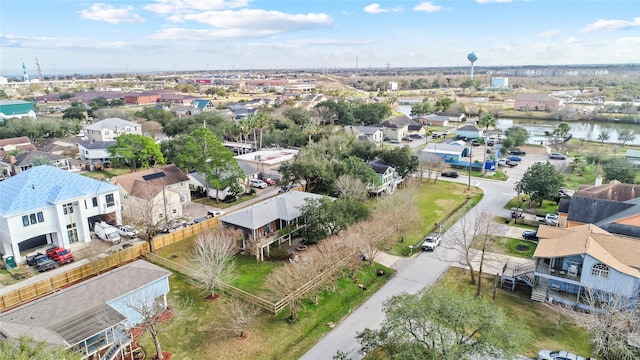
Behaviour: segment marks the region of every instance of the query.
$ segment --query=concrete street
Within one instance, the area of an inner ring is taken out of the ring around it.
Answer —
[[[459,221],[444,233],[441,246],[433,252],[421,252],[409,258],[398,258],[394,261],[393,257],[386,255],[381,256],[381,262],[389,265],[397,271],[396,276],[341,322],[300,359],[307,360],[331,359],[339,350],[346,353],[348,357],[355,360],[362,359],[363,355],[359,351],[360,347],[355,337],[357,333],[362,331],[366,328],[378,328],[384,317],[382,306],[383,302],[390,296],[404,292],[415,293],[424,288],[432,285],[442,276],[451,265],[461,266],[460,255],[456,250],[446,248],[453,234],[460,225]],[[485,179],[471,178],[471,185],[476,186],[483,190],[485,195],[482,200],[466,217],[473,216],[474,212],[485,211],[493,215],[510,216],[509,210],[502,209],[505,203],[516,195],[513,186],[522,176],[525,170],[534,163],[546,161],[547,156],[542,154],[531,154],[524,157],[522,163],[517,167],[508,170],[509,180],[505,182]],[[504,262],[504,256],[489,256],[495,260],[492,265],[486,267],[487,272],[495,274],[496,266],[500,267]],[[499,224],[501,233],[514,233],[505,224]],[[467,184],[468,178],[463,176],[456,179],[443,179]]]

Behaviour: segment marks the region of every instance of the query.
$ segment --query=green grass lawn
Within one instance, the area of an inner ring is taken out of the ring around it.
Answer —
[[[534,358],[539,350],[544,349],[556,350],[560,349],[574,352],[583,356],[591,354],[592,348],[590,344],[588,335],[585,330],[572,324],[570,318],[549,305],[530,301],[526,294],[498,289],[495,302],[507,315],[528,327],[533,334],[533,338],[519,351],[523,355]],[[470,284],[468,271],[457,268],[451,268],[435,286],[444,286],[455,289],[460,292],[467,291],[475,293],[475,286]],[[493,289],[494,277],[486,275],[483,282],[482,297],[491,298]]]
[[[518,257],[527,259],[531,259],[535,250],[537,246],[537,243],[530,241],[520,239],[516,239],[503,237],[499,237],[494,244],[494,246],[490,251],[506,255]]]
[[[227,311],[226,294],[213,302],[206,302],[204,298],[206,294],[195,286],[191,280],[180,274],[175,274],[170,277],[170,285],[171,291],[168,296],[169,303],[174,312],[172,318],[160,325],[160,341],[164,351],[172,352],[174,359],[188,360],[203,359],[285,359],[297,359],[311,347],[325,334],[331,330],[331,323],[336,324],[352,310],[387,282],[394,272],[378,264],[371,267],[364,264],[356,273],[360,283],[366,285],[367,291],[361,290],[353,281],[348,270],[337,282],[336,292],[323,288],[319,295],[319,304],[315,306],[311,300],[306,300],[299,314],[300,320],[293,323],[288,321],[289,313],[287,309],[277,315],[260,312],[248,329],[248,338],[241,339],[230,333],[219,329]],[[150,337],[146,333],[141,339],[140,344],[147,352],[147,356],[155,355],[155,351]],[[384,270],[384,276],[377,276],[377,270]]]

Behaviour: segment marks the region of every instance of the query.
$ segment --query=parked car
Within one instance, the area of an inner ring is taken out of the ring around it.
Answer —
[[[434,132],[431,137],[433,138],[431,139],[436,139],[442,136],[442,134],[435,132]]]
[[[503,166],[514,167],[518,165],[518,163],[507,159],[499,159],[498,161],[498,165]]]
[[[408,137],[404,137],[403,136],[402,141],[408,142],[412,142],[413,140],[412,138],[407,136]]]
[[[547,214],[545,217],[545,222],[550,225],[554,226],[558,225],[559,220],[559,216],[556,214]]]
[[[264,183],[265,182],[270,186],[275,185],[276,183],[276,181],[270,178],[266,178],[268,179],[264,179]]]
[[[213,217],[217,217],[222,216],[225,212],[221,210],[209,210],[207,213],[206,217],[210,218]]]
[[[527,230],[529,231],[524,231],[522,234],[523,239],[530,240],[538,241],[537,231],[533,230]]]
[[[474,146],[480,146],[480,142],[478,140],[474,139],[471,141],[471,145]]]
[[[249,183],[250,183],[251,186],[255,188],[259,188],[263,189],[269,186],[268,185],[268,184],[262,180],[258,179],[250,179]]]
[[[518,162],[522,161],[522,158],[518,156],[510,156],[506,158],[509,161]]]
[[[585,358],[576,354],[569,352],[563,351],[540,350],[537,356],[537,360],[589,360],[592,358]]]
[[[436,232],[432,232],[427,235],[423,240],[421,248],[426,251],[434,251],[436,247],[440,244],[441,238],[441,237],[440,233]]]
[[[555,152],[553,152],[549,154],[549,159],[555,159],[562,160],[566,160],[566,156],[562,154]]]
[[[571,195],[568,191],[568,190],[564,188],[560,188],[558,192],[558,196],[563,197],[570,197]]]
[[[71,251],[67,249],[59,247],[52,247],[46,250],[46,255],[52,260],[57,262],[61,265],[72,262],[76,259],[75,258]]]
[[[132,228],[130,226],[122,225],[118,227],[118,231],[121,236],[127,236],[132,238],[136,236],[136,231]]]
[[[395,140],[389,140],[389,143],[394,144],[400,144],[400,141],[393,139]]]
[[[494,141],[493,141],[490,140],[486,142],[487,146],[493,147],[495,145]]]
[[[442,171],[440,175],[444,177],[457,178],[459,175],[457,171]]]
[[[412,138],[413,139],[423,139],[423,136],[417,133],[413,133],[408,136]]]
[[[517,148],[513,148],[509,153],[511,155],[521,156],[525,156],[526,154],[527,153]]]
[[[26,257],[27,264],[34,267],[36,271],[41,272],[47,271],[55,268],[55,262],[51,260],[48,256],[41,253],[36,254],[32,255]]]

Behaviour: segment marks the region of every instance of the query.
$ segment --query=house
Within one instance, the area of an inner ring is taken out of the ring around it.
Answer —
[[[435,114],[427,114],[429,115],[424,115],[419,117],[416,119],[419,124],[430,126],[440,126],[444,127],[449,126],[449,119],[447,116],[443,116]]]
[[[401,183],[403,180],[396,172],[394,168],[379,158],[368,163],[375,172],[376,176],[374,183],[369,185],[368,188],[369,193],[378,195],[387,194],[393,194],[399,183]]]
[[[293,160],[298,155],[298,150],[294,149],[263,149],[257,151],[239,155],[234,157],[240,166],[243,163],[254,167],[260,173],[262,177],[280,177],[278,169],[281,165]]]
[[[535,260],[535,268],[533,272],[533,281],[532,300],[559,302],[587,309],[587,305],[580,302],[587,292],[593,291],[606,294],[612,294],[635,303],[638,299],[640,287],[640,240],[611,234],[595,225],[587,224],[566,229],[544,226],[539,227],[537,235],[540,239],[533,256]]]
[[[376,147],[380,147],[383,145],[384,137],[384,133],[382,129],[378,127],[372,126],[354,126],[348,125],[343,128],[346,133],[358,139],[363,140],[368,140],[374,143]]]
[[[196,108],[201,112],[208,112],[215,111],[216,107],[212,100],[208,99],[194,99],[191,103],[191,105],[195,108]]]
[[[107,149],[111,146],[115,145],[117,141],[82,141],[78,143],[78,147],[80,159],[89,163],[90,170],[93,171],[93,167],[96,162],[101,164],[108,163],[111,161],[111,155]]]
[[[543,93],[521,93],[516,95],[514,102],[514,109],[521,111],[541,111],[554,110],[559,108],[562,104],[562,100],[547,94]]]
[[[627,149],[625,156],[625,160],[630,164],[635,167],[640,167],[640,150],[630,149],[628,151]]]
[[[114,141],[119,136],[123,134],[133,134],[142,135],[142,128],[140,124],[130,121],[118,118],[108,118],[84,127],[84,133],[88,141],[103,142]]]
[[[11,174],[16,175],[31,168],[45,163],[59,168],[65,170],[71,170],[71,158],[66,156],[58,155],[53,154],[38,150],[32,150],[32,151],[20,153],[14,156],[9,156],[9,162],[11,165]]]
[[[465,146],[460,145],[456,143],[439,143],[431,142],[433,143],[428,143],[426,147],[419,153],[419,157],[427,157],[430,155],[434,155],[439,157],[446,161],[461,161],[463,157],[468,156],[469,149]]]
[[[208,187],[206,183],[204,174],[196,172],[192,172],[187,174],[191,191],[197,191],[203,194],[208,189],[208,197],[221,200],[225,199],[231,195],[235,195],[229,187],[222,189],[216,189],[210,182]],[[248,189],[249,180],[252,179],[259,178],[259,173],[257,169],[251,165],[246,163],[238,163],[238,164],[244,175],[238,179],[238,187],[242,189],[246,192]],[[222,174],[222,178],[227,178],[229,175]]]
[[[162,94],[157,100],[158,103],[164,103],[172,105],[178,105],[185,106],[190,105],[192,101],[196,99],[196,97],[190,95],[178,94]]]
[[[482,138],[483,136],[483,130],[474,124],[471,124],[467,123],[457,129],[457,137],[463,139],[473,139]]]
[[[291,190],[229,214],[218,218],[224,226],[243,230],[245,237],[243,241],[243,249],[247,250],[247,241],[256,244],[256,258],[259,260],[264,260],[264,249],[267,248],[267,257],[269,253],[269,246],[278,240],[280,243],[291,240],[291,236],[276,236],[277,231],[286,227],[291,226],[298,228],[303,225],[298,223],[298,219],[302,213],[300,208],[307,204],[307,199],[320,199],[324,196],[321,195],[293,190]]]
[[[401,141],[400,140],[408,135],[409,129],[408,130],[409,125],[417,125],[416,122],[406,115],[395,117],[384,121],[380,123],[373,125],[375,127],[381,128],[384,134],[385,139]]]
[[[17,118],[24,117],[28,117],[34,119],[36,118],[35,107],[35,103],[22,100],[0,100],[0,123],[4,123],[5,119]]]
[[[178,94],[180,91],[169,89],[157,89],[153,90],[148,90],[143,92],[129,93],[124,94],[124,102],[127,104],[141,105],[144,104],[152,104],[157,103],[159,98],[164,94]]]
[[[21,152],[28,151],[37,150],[36,146],[32,144],[31,140],[26,136],[21,137],[0,139],[0,158],[5,158],[7,155],[7,153],[14,152]]]
[[[0,341],[7,339],[18,339],[25,336],[52,346],[65,348],[80,353],[85,359],[115,359],[117,355],[123,356],[132,350],[132,336],[128,330],[141,322],[142,316],[132,308],[144,306],[157,308],[157,313],[167,309],[167,295],[169,291],[169,271],[143,260],[138,260],[50,294],[6,312],[0,315]]]
[[[433,114],[438,115],[436,116],[446,117],[449,122],[451,123],[455,123],[459,124],[464,122],[468,119],[467,118],[466,114],[458,112],[440,112],[438,111]]]
[[[316,105],[320,103],[328,100],[328,98],[322,94],[305,94],[300,101],[296,102],[295,107],[299,107],[306,110],[310,110],[314,108]]]
[[[609,184],[591,185],[580,185],[570,199],[562,199],[559,204],[560,226],[569,228],[586,224],[594,224],[610,233],[640,238],[640,185],[634,184],[626,184],[613,180]]]
[[[147,223],[158,224],[174,220],[183,216],[183,207],[192,200],[188,183],[189,179],[175,164],[171,164],[114,177],[111,182],[120,187],[120,194],[123,215],[131,219]]]
[[[34,167],[0,182],[0,237],[3,241],[0,245],[0,252],[6,256],[12,256],[20,263],[22,258],[21,253],[50,243],[65,248],[76,242],[90,242],[93,223],[104,220],[119,224],[122,220],[120,202],[118,194],[118,187],[104,181],[96,180],[48,165]]]
[[[0,181],[8,178],[11,177],[11,166],[9,163],[2,161],[0,161]]]

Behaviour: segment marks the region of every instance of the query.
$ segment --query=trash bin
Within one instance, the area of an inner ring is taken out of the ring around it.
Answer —
[[[13,268],[17,267],[16,266],[16,263],[14,257],[12,256],[9,256],[5,257],[5,263],[8,267]]]

